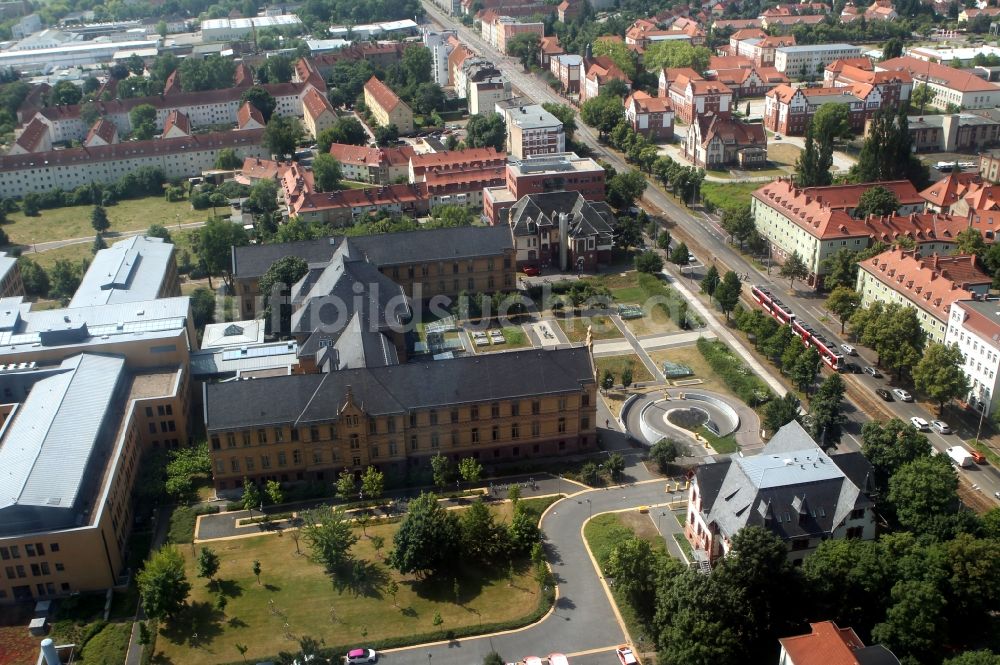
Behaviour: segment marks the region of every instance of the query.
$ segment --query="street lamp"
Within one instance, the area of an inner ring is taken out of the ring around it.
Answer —
[[[428,664],[430,665],[432,659],[432,655],[433,654],[429,653],[427,655],[428,660]]]
[[[590,498],[587,498],[586,501],[588,504],[589,509],[589,513],[588,520],[592,518],[592,502]]]

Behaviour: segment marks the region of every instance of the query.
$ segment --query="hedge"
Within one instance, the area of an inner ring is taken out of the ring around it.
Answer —
[[[701,338],[697,340],[697,348],[713,370],[739,398],[752,407],[759,405],[769,400],[773,395],[766,383],[754,374],[752,370],[741,362],[725,344],[720,341]]]

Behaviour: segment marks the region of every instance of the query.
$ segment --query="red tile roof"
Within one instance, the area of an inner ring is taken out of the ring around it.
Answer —
[[[72,148],[25,155],[8,155],[0,157],[0,171],[12,171],[35,168],[44,166],[75,165],[96,161],[122,160],[147,156],[173,154],[181,152],[192,152],[211,149],[215,150],[238,145],[260,145],[263,135],[263,129],[241,131],[213,132],[182,137],[141,141],[132,141],[103,146]]]
[[[276,180],[285,164],[282,162],[258,158],[249,157],[245,159],[241,169],[241,174],[249,179],[256,180]]]
[[[789,656],[789,660],[796,665],[858,665],[858,661],[853,652],[864,647],[864,644],[851,628],[840,629],[832,620],[818,623],[811,623],[811,633],[797,636],[779,639],[780,643]]]
[[[586,76],[588,79],[595,80],[602,84],[615,79],[623,81],[627,84],[631,85],[631,80],[608,56],[596,56],[590,59],[586,69]]]
[[[50,128],[37,117],[35,117],[27,124],[15,143],[27,152],[35,152],[38,148]]]
[[[506,161],[506,153],[497,151],[491,147],[417,154],[410,158],[410,164],[415,174],[431,173],[435,171],[446,170],[452,170],[458,168],[482,168],[486,166],[504,166]]]
[[[712,56],[709,61],[708,70],[730,69],[745,68],[753,68],[753,61],[743,56]]]
[[[762,124],[754,123],[747,123],[731,118],[712,113],[706,113],[696,117],[702,145],[707,146],[713,139],[718,138],[725,144],[748,147],[753,146],[766,147],[766,133]]]
[[[169,95],[183,92],[180,81],[179,69],[176,69],[168,76],[164,84],[163,95]]]
[[[870,58],[864,57],[846,58],[835,60],[824,69],[833,73],[839,73],[844,67],[849,66],[868,71],[873,71],[874,67]]]
[[[171,129],[175,128],[187,135],[191,133],[190,121],[187,115],[175,109],[169,112],[165,120],[162,134],[166,135]]]
[[[329,153],[341,163],[356,164],[365,164],[369,166],[387,165],[392,166],[408,164],[410,159],[416,154],[410,146],[403,146],[396,148],[377,148],[336,143],[331,145]]]
[[[425,181],[427,192],[431,194],[445,194],[451,192],[462,192],[475,191],[485,187],[503,186],[506,182],[506,166],[493,166],[484,168],[474,168],[466,170],[451,172],[443,172],[431,171],[427,172]]]
[[[653,97],[642,91],[633,91],[624,101],[625,108],[634,105],[638,113],[662,113],[672,111],[672,107],[669,98],[657,97]]]
[[[395,108],[402,103],[399,97],[386,85],[373,75],[365,84],[364,88],[371,96],[376,103],[387,113],[391,112]]]
[[[303,96],[303,103],[304,111],[310,115],[313,120],[319,118],[325,111],[331,114],[335,114],[332,104],[328,101],[327,97],[315,88],[311,86]]]
[[[263,117],[261,111],[248,101],[242,104],[237,113],[237,119],[238,127],[243,128],[248,124],[251,119],[257,121],[261,126],[265,126],[265,122]]]
[[[751,28],[743,28],[736,31],[730,36],[730,40],[740,41],[748,39],[764,39],[768,34],[758,27],[753,27]]]
[[[115,125],[111,121],[104,118],[99,118],[90,129],[84,141],[84,145],[89,145],[93,138],[98,137],[108,144],[113,143],[117,132]]]
[[[235,87],[239,87],[243,88],[252,86],[254,82],[253,72],[247,64],[243,62],[238,62],[235,67],[233,79]]]
[[[963,173],[952,173],[920,192],[920,196],[931,204],[938,206],[945,210],[968,194],[973,183],[981,184],[982,180],[978,173]]]
[[[824,21],[824,15],[801,15],[799,16],[782,16],[768,17],[766,19],[768,26],[777,25],[787,26],[802,25],[815,25]]]
[[[556,55],[565,53],[564,49],[560,45],[558,36],[553,35],[553,36],[542,37],[540,44],[541,52],[551,55]]]
[[[309,58],[299,58],[295,64],[296,80],[303,82],[309,82],[316,88],[325,92],[327,88],[325,79],[319,71],[314,62]]]
[[[294,214],[349,208],[362,208],[421,202],[425,202],[428,198],[426,185],[422,183],[356,189],[340,190],[327,193],[302,193],[291,207]]]
[[[755,45],[760,48],[773,48],[791,46],[796,46],[796,39],[794,35],[777,35],[775,36],[767,36]]]
[[[936,254],[924,257],[917,256],[914,250],[891,249],[859,264],[860,268],[893,290],[901,294],[941,321],[947,321],[952,303],[959,300],[968,300],[974,297],[971,288],[992,285],[992,278],[976,266],[976,257],[972,255],[940,256]]]
[[[889,71],[908,71],[915,81],[923,81],[930,80],[942,84],[946,87],[962,92],[997,92],[1000,88],[996,84],[985,81],[969,71],[956,69],[938,64],[921,60],[907,56],[903,56],[878,63],[878,68]]]
[[[727,20],[717,20],[713,22],[712,27],[717,30],[721,29],[730,28],[736,30],[748,28],[761,27],[761,23],[759,19],[731,19]]]

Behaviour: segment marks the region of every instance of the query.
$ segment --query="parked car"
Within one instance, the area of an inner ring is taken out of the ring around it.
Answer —
[[[621,664],[622,665],[638,665],[639,661],[629,646],[623,645],[616,648],[616,653]]]
[[[883,388],[879,388],[874,392],[881,398],[885,401],[889,402],[894,401],[892,394],[887,390]]]
[[[975,462],[978,464],[986,464],[987,460],[985,456],[977,450],[969,450],[970,454]]]
[[[947,423],[943,421],[939,420],[932,420],[931,423],[932,428],[941,434],[951,434],[953,431]]]
[[[782,136],[779,134],[774,134],[773,136],[773,140],[782,140]]]
[[[930,427],[928,422],[924,419],[920,417],[910,417],[910,421],[913,426],[920,431],[929,431]]]
[[[906,402],[913,402],[913,397],[907,391],[900,388],[893,388],[892,391],[895,397],[901,401]]]
[[[532,266],[527,266],[522,270],[526,276],[539,276],[539,268]]]
[[[366,664],[375,663],[377,660],[377,654],[374,649],[366,648],[357,648],[348,652],[345,657],[345,662],[347,665]]]
[[[846,355],[851,356],[856,356],[857,354],[856,348],[849,344],[841,344],[841,348]]]
[[[881,378],[882,376],[880,372],[875,368],[870,366],[866,366],[863,370],[864,373],[869,375],[875,378]]]
[[[843,366],[844,372],[852,374],[858,374],[862,372],[861,368],[858,364],[854,363],[845,363]]]
[[[688,263],[693,263],[697,262],[697,261],[696,257],[692,254],[689,253],[687,259]]]

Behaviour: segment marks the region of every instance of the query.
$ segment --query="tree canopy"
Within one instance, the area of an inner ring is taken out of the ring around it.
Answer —
[[[501,115],[493,111],[472,116],[466,126],[467,135],[465,141],[467,147],[472,148],[492,147],[498,151],[504,150],[506,139],[506,125]]]
[[[410,502],[409,508],[403,521],[393,538],[394,547],[389,557],[389,564],[403,573],[437,573],[452,565],[460,546],[460,531],[457,517],[443,508],[434,494],[424,493]]]

